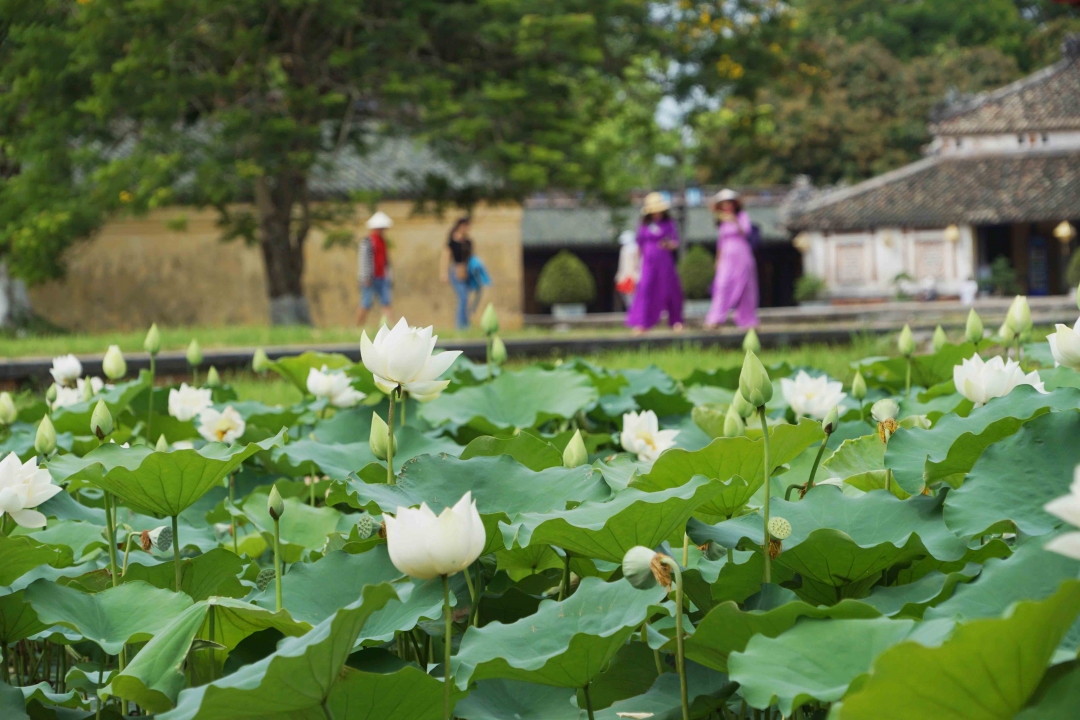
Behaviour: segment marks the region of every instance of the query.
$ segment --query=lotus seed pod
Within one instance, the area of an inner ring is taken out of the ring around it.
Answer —
[[[172,548],[173,538],[172,529],[168,526],[160,526],[148,532],[148,538],[152,546],[160,552],[169,552]]]
[[[56,383],[52,383],[49,387],[46,392],[45,396],[47,403],[51,406],[56,400],[58,393],[58,387]]]
[[[215,366],[211,366],[208,371],[205,383],[206,387],[215,388],[220,387],[221,383],[220,376]]]
[[[733,403],[729,408],[725,416],[723,430],[724,436],[729,438],[742,436],[745,431],[745,423]]]
[[[202,364],[203,360],[203,355],[200,344],[196,339],[192,339],[186,351],[186,358],[189,365],[194,368]]]
[[[260,591],[264,591],[274,582],[276,577],[275,572],[272,568],[261,569],[256,578],[256,586]]]
[[[751,417],[756,411],[756,407],[754,406],[746,400],[740,391],[736,391],[733,397],[732,405],[741,418],[745,419]]]
[[[563,455],[563,459],[564,467],[572,468],[587,464],[588,460],[588,454],[580,430],[576,430],[564,450]]]
[[[657,579],[654,574],[652,566],[654,558],[659,554],[648,548],[641,546],[634,546],[623,557],[622,566],[624,577],[635,587],[639,589],[648,589],[654,587],[657,583]]]
[[[781,541],[786,539],[791,536],[792,528],[790,522],[783,517],[773,516],[768,523],[768,530],[771,537]]]
[[[164,435],[162,433],[159,437],[155,445],[155,451],[160,452],[167,452],[169,449],[169,444]]]
[[[373,413],[372,416],[369,437],[369,446],[374,456],[380,460],[385,461],[389,454],[388,449],[390,440],[389,431],[387,424],[378,413]],[[394,450],[396,453],[396,439],[394,442]]]
[[[497,314],[493,304],[489,302],[486,307],[481,317],[480,326],[483,332],[489,336],[495,334],[499,329],[499,323]]]
[[[126,362],[122,353],[117,345],[110,345],[103,359],[102,365],[104,374],[111,380],[117,380],[123,378],[127,371]]]
[[[861,401],[867,396],[867,386],[865,380],[860,371],[857,370],[851,385],[851,394],[854,399]]]
[[[0,392],[0,424],[5,425],[9,425],[16,420],[18,414],[12,397],[9,392]]]
[[[113,418],[104,400],[99,400],[94,409],[91,417],[90,428],[92,433],[100,440],[102,440],[113,432],[114,426]]]
[[[271,490],[268,496],[267,508],[270,515],[275,521],[279,520],[282,516],[284,512],[284,506],[282,498],[274,485]]]
[[[915,344],[912,332],[909,325],[905,324],[898,337],[897,346],[900,353],[906,357],[910,357],[914,352],[915,348]]]
[[[162,342],[161,335],[156,323],[153,323],[147,333],[144,340],[143,349],[153,357],[160,351]]]
[[[362,539],[367,539],[372,536],[376,529],[374,519],[367,513],[361,515],[357,523],[358,536]]]
[[[744,352],[760,353],[761,349],[761,344],[755,329],[751,328],[747,332],[744,337],[742,344],[742,348]]]
[[[507,350],[504,342],[497,336],[492,338],[491,349],[491,362],[500,367],[507,359]]]
[[[756,354],[752,352],[747,352],[744,361],[740,375],[739,384],[739,391],[745,400],[756,408],[764,407],[772,397],[773,389],[768,373]]]
[[[874,403],[871,409],[871,414],[874,420],[880,423],[890,419],[895,419],[899,413],[899,407],[896,401],[890,398],[884,398]]]
[[[939,351],[948,344],[948,337],[941,325],[938,325],[933,333],[932,345],[935,352]]]
[[[44,415],[37,428],[35,439],[34,449],[39,455],[46,456],[50,455],[56,450],[57,444],[57,438],[54,426],[48,415]]]
[[[270,368],[271,361],[263,348],[257,348],[253,354],[252,363],[252,369],[257,373],[261,374],[267,372]]]
[[[835,432],[838,426],[838,419],[839,415],[837,406],[834,406],[826,415],[822,422],[822,429],[828,436]]]
[[[984,332],[984,326],[980,317],[973,307],[969,313],[966,324],[965,331],[965,338],[968,342],[977,343],[982,340]]]

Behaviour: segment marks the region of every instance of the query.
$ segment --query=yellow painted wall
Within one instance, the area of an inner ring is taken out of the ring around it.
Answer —
[[[269,306],[260,251],[240,242],[220,243],[214,213],[177,208],[158,211],[145,217],[116,220],[105,227],[98,236],[69,250],[67,278],[30,289],[34,310],[57,325],[78,330],[141,329],[153,322],[170,326],[267,324]],[[415,325],[453,326],[454,294],[438,275],[440,254],[444,252],[449,228],[456,216],[411,215],[411,202],[386,202],[379,206],[396,224],[387,234],[394,273],[394,310]],[[494,300],[504,327],[520,327],[522,274],[521,209],[517,206],[479,207],[474,211],[472,233],[476,249],[494,280],[484,300]],[[354,325],[359,295],[357,283],[357,253],[355,247],[323,248],[323,236],[316,232],[307,240],[304,285],[316,326]],[[167,227],[167,220],[180,216],[187,218],[187,229],[178,232]],[[362,233],[367,210],[358,213],[357,234]]]

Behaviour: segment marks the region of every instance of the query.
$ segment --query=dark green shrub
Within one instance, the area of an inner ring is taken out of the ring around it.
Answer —
[[[697,299],[704,299],[709,297],[715,274],[715,258],[707,249],[700,245],[693,245],[688,248],[683,257],[679,262],[677,270],[685,297],[692,300]]]
[[[1019,284],[1016,272],[1007,256],[997,256],[990,265],[990,272],[989,283],[991,291],[995,294],[1008,297],[1019,293]]]
[[[824,296],[826,288],[825,281],[819,276],[812,274],[804,274],[796,281],[794,289],[794,299],[798,302],[805,302],[819,299]]]
[[[543,267],[538,278],[536,289],[536,300],[543,305],[590,303],[596,297],[596,288],[595,281],[589,269],[581,259],[564,249],[550,259]]]
[[[1067,268],[1067,280],[1070,288],[1076,288],[1080,283],[1080,249],[1073,252]]]

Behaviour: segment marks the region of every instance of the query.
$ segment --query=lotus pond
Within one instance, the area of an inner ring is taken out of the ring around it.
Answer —
[[[160,387],[149,371],[130,379],[118,352],[106,357],[107,380],[87,379],[70,359],[58,358],[48,396],[0,396],[0,622],[1,718],[269,718],[527,720],[594,718],[1072,719],[1080,701],[1080,540],[1080,476],[1080,339],[1065,325],[1047,342],[1022,342],[1029,330],[1020,314],[992,337],[944,338],[920,348],[902,333],[899,357],[868,357],[833,379],[812,367],[759,363],[753,345],[739,366],[707,365],[678,381],[657,368],[612,370],[580,359],[503,370],[434,351],[429,331],[399,326],[363,343],[364,362],[309,352],[256,366],[294,384],[305,400],[286,407],[239,399],[230,386],[199,372],[181,387]]]

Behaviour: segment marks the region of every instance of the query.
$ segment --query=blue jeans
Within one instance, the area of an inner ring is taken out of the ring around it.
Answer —
[[[374,277],[370,285],[361,287],[361,305],[365,310],[369,309],[373,306],[375,296],[377,295],[383,307],[387,307],[391,305],[391,280],[387,277]]]
[[[455,268],[451,267],[449,271],[449,280],[457,297],[457,305],[455,317],[455,322],[457,329],[465,329],[469,327],[469,312],[468,303],[469,287],[468,280],[459,280]]]

